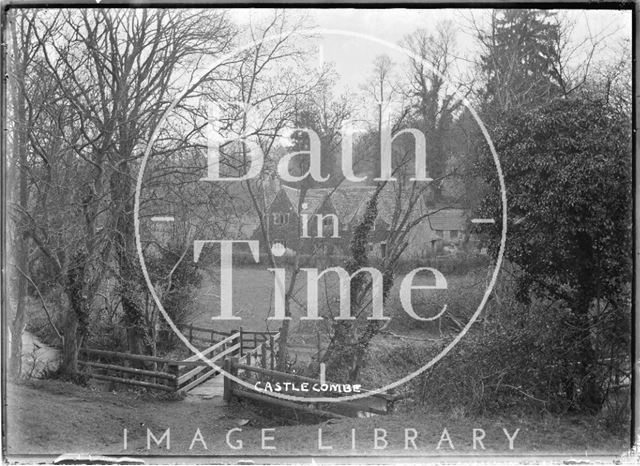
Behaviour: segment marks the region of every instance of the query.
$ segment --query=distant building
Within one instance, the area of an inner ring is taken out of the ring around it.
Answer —
[[[425,223],[425,228],[431,233],[432,251],[440,251],[448,245],[458,246],[468,242],[470,239],[468,223],[468,213],[464,209],[456,208],[443,207],[439,209],[434,207],[434,213],[429,216]]]
[[[280,243],[288,249],[305,254],[318,253],[333,255],[347,255],[354,229],[360,223],[376,187],[363,185],[342,185],[335,188],[313,188],[307,190],[301,201],[301,190],[285,186],[279,188],[265,212],[265,224],[271,244]],[[405,229],[413,223],[417,223],[407,235],[407,247],[403,254],[404,258],[429,256],[442,250],[445,245],[462,243],[468,240],[467,213],[460,208],[428,208],[420,198],[407,216],[408,202],[403,202],[391,183],[379,194],[377,216],[368,246],[370,254],[380,257],[387,255],[387,240],[395,229]],[[299,219],[306,219],[308,238],[301,238],[303,232],[299,230]],[[262,229],[258,226],[251,237],[263,241]],[[321,219],[322,236],[318,237],[318,218]]]

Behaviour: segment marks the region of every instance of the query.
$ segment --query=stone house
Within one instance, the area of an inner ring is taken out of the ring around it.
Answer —
[[[266,211],[267,229],[271,244],[280,243],[290,250],[294,250],[304,254],[346,255],[354,228],[360,223],[368,202],[376,188],[368,185],[347,185],[334,188],[313,188],[307,190],[301,201],[301,190],[282,185],[276,193]],[[441,250],[446,244],[463,242],[467,236],[467,213],[462,209],[444,208],[440,209],[428,208],[422,199],[413,208],[408,218],[408,222],[420,221],[407,235],[408,245],[403,254],[405,258],[429,256]],[[389,183],[379,195],[378,213],[370,240],[369,251],[374,256],[383,257],[387,251],[387,240],[408,208],[408,203],[402,202],[394,184]],[[251,238],[263,241],[261,229],[257,228]],[[307,224],[306,235],[298,229],[301,218]],[[322,234],[318,236],[318,225],[322,230]]]

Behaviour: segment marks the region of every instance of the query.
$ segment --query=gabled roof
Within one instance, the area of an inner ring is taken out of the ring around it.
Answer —
[[[443,208],[428,216],[427,222],[433,230],[465,230],[467,222],[466,214],[463,209],[453,208]]]
[[[339,186],[335,188],[314,188],[307,190],[303,202],[302,213],[309,214],[315,213],[324,205],[326,200],[329,199],[333,208],[341,222],[348,224],[356,223],[364,214],[368,202],[376,190],[375,186]],[[388,225],[392,225],[398,206],[398,187],[389,182],[379,194],[378,203],[378,220],[382,220]],[[297,207],[299,202],[300,190],[284,186],[282,188],[292,206]],[[426,214],[428,211],[421,197],[409,217],[414,220]],[[400,200],[399,204],[400,214],[408,208],[408,203]],[[408,198],[408,193],[402,192],[402,197]]]
[[[326,196],[325,190],[321,189],[308,189],[302,202],[301,214],[314,214],[322,205]],[[297,210],[298,208],[300,197],[300,190],[295,188],[290,187],[283,185],[282,189],[285,193],[294,209]]]
[[[367,204],[373,193],[376,187],[368,186],[350,186],[348,187],[339,187],[334,190],[332,189],[327,190],[327,195],[330,195],[332,203],[339,218],[344,222],[348,224],[352,222],[356,218],[360,218],[363,214]]]

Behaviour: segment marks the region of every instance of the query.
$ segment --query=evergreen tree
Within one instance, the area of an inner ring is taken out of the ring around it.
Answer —
[[[485,76],[486,84],[484,91],[484,114],[493,114],[523,105],[547,102],[561,92],[562,77],[559,71],[561,28],[555,13],[543,10],[506,9],[493,12],[490,30],[479,32],[479,38],[485,49],[485,53],[481,56],[481,69]]]

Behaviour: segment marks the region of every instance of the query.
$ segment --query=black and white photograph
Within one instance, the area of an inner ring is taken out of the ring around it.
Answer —
[[[635,464],[640,457],[635,426],[635,231],[634,3],[429,4],[289,5],[96,2],[92,4],[13,2],[2,7],[2,46],[2,461],[11,464],[371,464],[480,463]]]

